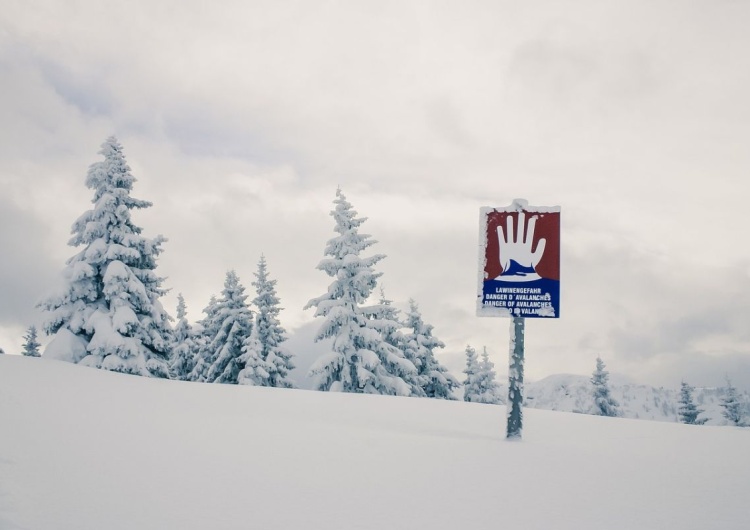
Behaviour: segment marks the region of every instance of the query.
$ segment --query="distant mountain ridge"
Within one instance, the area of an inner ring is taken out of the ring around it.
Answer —
[[[611,394],[618,402],[622,417],[628,418],[670,422],[678,422],[679,388],[654,387],[630,382],[614,374],[610,383]],[[592,414],[594,407],[591,385],[588,376],[567,374],[555,374],[538,381],[525,384],[525,406],[529,408]],[[722,415],[721,401],[724,394],[724,388],[695,388],[693,398],[696,406],[704,411],[698,418],[707,418],[706,425],[726,425],[727,421]],[[746,392],[739,392],[745,404],[746,416],[750,417],[750,395]]]
[[[621,417],[678,423],[679,385],[674,388],[656,387],[636,383],[621,374],[610,373],[610,386],[612,395],[620,403]],[[589,375],[555,374],[538,381],[525,383],[525,407],[538,409],[593,414],[593,398]],[[319,356],[330,352],[330,340],[314,341],[319,325],[314,321],[294,331],[287,342],[288,348],[296,353],[295,362],[297,367],[289,374],[299,388],[310,389],[312,380],[306,377],[310,366]],[[726,425],[727,421],[722,415],[721,399],[724,393],[724,388],[695,388],[693,396],[696,406],[704,411],[698,418],[707,418],[707,425]],[[500,383],[502,396],[507,396],[507,375],[498,372],[496,380]],[[745,403],[745,414],[750,422],[750,393],[738,392]],[[454,368],[453,373],[462,383],[466,377]],[[453,394],[459,400],[463,399],[463,386]]]

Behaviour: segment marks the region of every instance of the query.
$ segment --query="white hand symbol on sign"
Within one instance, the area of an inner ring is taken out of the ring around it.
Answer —
[[[540,239],[537,244],[536,249],[532,252],[533,239],[537,216],[531,217],[524,233],[525,217],[524,211],[520,211],[518,217],[518,228],[515,232],[513,219],[509,214],[506,219],[505,235],[501,226],[496,227],[499,245],[499,253],[500,263],[503,270],[496,280],[515,282],[525,282],[537,280],[541,278],[536,272],[536,267],[541,259],[546,245],[546,239]]]

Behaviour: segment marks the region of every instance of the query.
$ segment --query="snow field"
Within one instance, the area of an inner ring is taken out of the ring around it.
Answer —
[[[168,381],[107,372],[50,360],[5,355],[0,362],[0,528],[45,530],[124,529],[416,529],[667,529],[745,529],[749,518],[750,468],[750,429],[671,424],[526,409],[523,442],[504,440],[505,407],[438,400]]]

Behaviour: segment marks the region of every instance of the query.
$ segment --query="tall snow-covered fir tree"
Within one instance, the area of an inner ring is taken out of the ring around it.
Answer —
[[[482,370],[475,349],[468,344],[465,350],[466,362],[466,366],[463,372],[467,376],[463,383],[464,393],[463,401],[467,402],[479,402],[480,396],[482,392],[481,384],[482,376]]]
[[[281,325],[278,317],[281,309],[279,305],[280,301],[276,292],[276,280],[269,279],[265,257],[261,255],[255,275],[256,279],[252,284],[256,290],[256,297],[251,301],[257,310],[255,321],[257,328],[257,340],[260,345],[260,357],[267,365],[268,375],[255,384],[262,386],[293,388],[294,384],[289,378],[289,372],[294,369],[292,355],[282,344],[286,339],[286,331]]]
[[[243,346],[251,331],[253,315],[246,301],[245,289],[234,271],[229,271],[226,275],[222,296],[211,309],[210,320],[206,329],[212,336],[206,335],[206,340],[201,349],[200,358],[195,362],[198,370],[198,362],[202,363],[201,373],[190,379],[202,382],[237,384],[240,371],[244,368],[240,359]]]
[[[609,378],[609,372],[605,369],[605,365],[601,358],[597,356],[596,363],[596,368],[592,374],[591,383],[593,387],[593,395],[595,406],[595,414],[603,416],[619,416],[619,403],[610,395]]]
[[[493,363],[489,359],[489,355],[485,346],[479,363],[479,370],[477,386],[478,388],[478,394],[474,401],[489,404],[502,404],[504,401],[500,387],[496,380],[496,374]]]
[[[724,394],[721,399],[722,415],[731,423],[737,426],[744,426],[745,421],[742,404],[739,397],[737,390],[732,384],[729,378],[726,379],[727,384],[724,390]]]
[[[83,248],[68,261],[64,273],[66,285],[61,293],[51,297],[40,305],[48,314],[45,331],[54,336],[44,355],[103,369],[146,376],[168,377],[168,355],[172,340],[169,319],[159,300],[166,291],[162,287],[163,279],[156,275],[156,259],[165,240],[161,235],[149,240],[141,235],[142,229],[131,221],[132,210],[150,207],[152,203],[129,196],[135,181],[126,162],[121,145],[113,136],[103,143],[99,152],[105,159],[90,165],[85,185],[94,191],[93,208],[87,211],[73,224],[70,245]]]
[[[315,341],[332,338],[332,352],[319,358],[311,367],[310,374],[316,379],[315,386],[320,390],[409,396],[412,391],[412,386],[401,377],[400,373],[414,373],[414,367],[397,348],[386,342],[381,331],[382,320],[378,318],[378,309],[364,305],[377,283],[377,279],[381,274],[373,270],[374,265],[386,256],[378,254],[362,258],[360,254],[376,242],[368,235],[359,233],[359,228],[367,218],[359,218],[341,191],[337,189],[334,209],[331,213],[335,222],[335,230],[339,235],[326,242],[325,257],[316,267],[334,279],[325,294],[309,301],[304,308],[316,307],[315,316],[324,319]]]
[[[416,384],[417,388],[415,395],[425,397],[454,400],[453,392],[461,385],[436,358],[434,353],[437,348],[445,348],[444,343],[433,336],[433,326],[424,322],[416,301],[409,299],[409,312],[406,319],[406,326],[408,330],[403,338],[405,357],[414,364],[417,370]]]
[[[40,357],[40,349],[41,345],[38,341],[38,334],[36,326],[33,325],[28,328],[27,333],[24,337],[25,341],[23,345],[22,354],[25,356],[36,357]]]
[[[693,398],[693,394],[694,388],[684,381],[681,384],[678,413],[680,422],[687,424],[698,425],[704,424],[708,418],[698,419],[698,416],[704,411],[696,407]]]
[[[182,380],[186,380],[193,369],[195,365],[195,358],[196,354],[192,328],[186,317],[186,307],[184,299],[181,293],[178,296],[178,301],[176,317],[177,323],[174,328],[172,353],[170,361],[170,367],[172,378]]]

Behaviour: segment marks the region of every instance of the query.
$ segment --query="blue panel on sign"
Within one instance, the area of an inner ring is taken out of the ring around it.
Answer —
[[[527,282],[505,281],[498,279],[487,280],[483,282],[482,304],[483,308],[507,309],[511,315],[529,318],[538,317],[559,317],[560,285],[558,280],[542,278]]]

